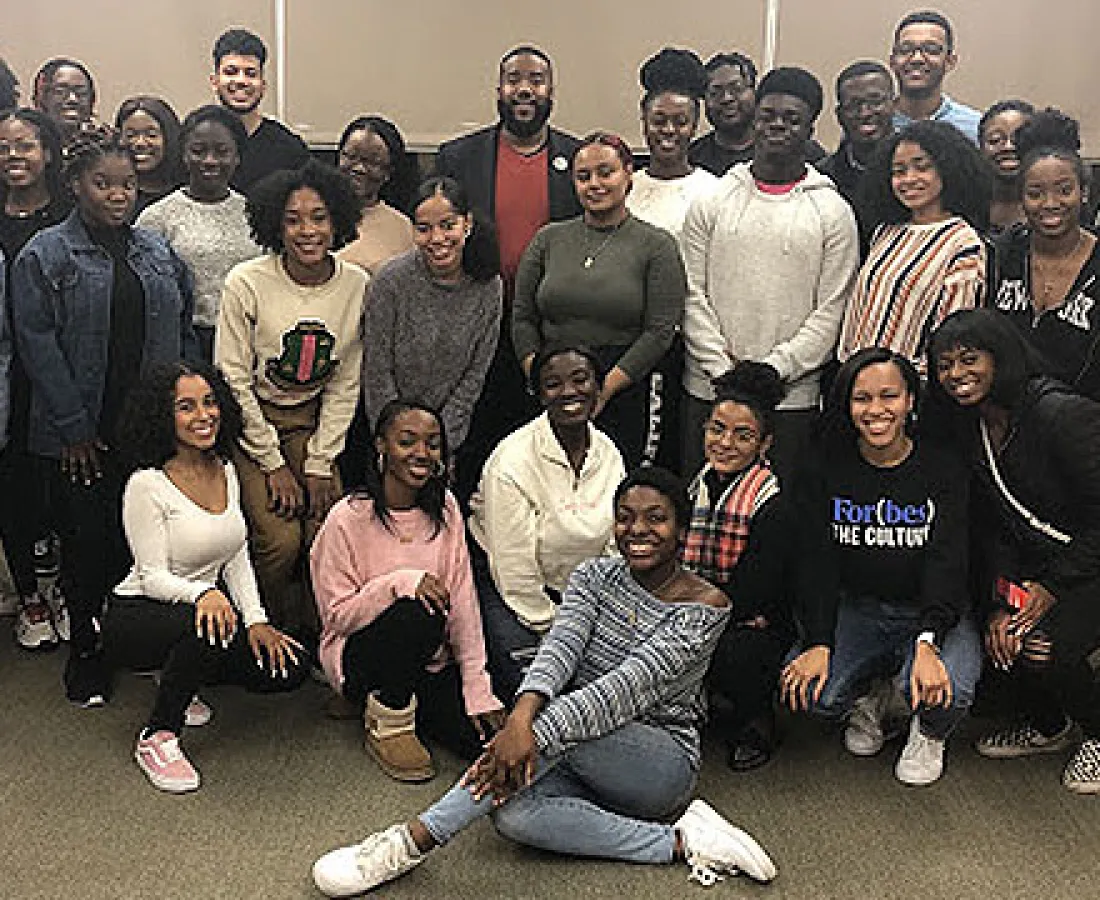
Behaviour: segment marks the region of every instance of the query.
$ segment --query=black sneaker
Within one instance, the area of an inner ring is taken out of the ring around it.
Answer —
[[[83,655],[72,649],[67,662],[63,678],[67,699],[72,703],[83,708],[93,708],[105,706],[109,695],[109,676],[100,654]]]

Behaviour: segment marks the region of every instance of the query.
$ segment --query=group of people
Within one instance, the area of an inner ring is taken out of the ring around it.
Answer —
[[[978,753],[996,759],[1072,750],[1062,783],[1076,793],[1100,793],[1100,698],[1088,657],[1100,642],[1100,441],[1100,388],[1093,321],[1097,241],[1086,220],[1089,179],[1075,120],[1010,99],[981,114],[942,93],[957,56],[950,21],[924,10],[897,24],[888,62],[853,62],[835,80],[842,143],[831,156],[811,139],[825,96],[815,75],[795,66],[759,74],[748,57],[665,48],[640,67],[644,169],[621,136],[597,131],[581,140],[550,127],[555,72],[542,49],[519,45],[499,61],[498,123],[444,144],[424,181],[395,124],[374,114],[353,119],[338,142],[335,167],[313,159],[298,136],[260,112],[267,52],[257,35],[234,28],[214,43],[211,103],[179,119],[163,98],[128,98],[110,128],[95,117],[95,80],[78,60],[54,58],[35,75],[30,107],[19,107],[15,77],[0,77],[0,296],[0,418],[3,424],[1,535],[16,589],[16,640],[28,650],[71,644],[63,682],[72,703],[104,705],[116,670],[157,672],[156,699],[133,754],[154,787],[182,794],[201,783],[179,740],[214,715],[200,688],[226,680],[256,691],[291,691],[314,671],[331,685],[330,715],[363,718],[366,748],[385,774],[406,782],[434,777],[433,742],[469,761],[461,781],[421,815],[318,859],[313,878],[327,896],[351,896],[398,876],[485,814],[507,838],[562,853],[650,863],[686,862],[704,885],[736,871],[767,882],[777,870],[762,847],[695,794],[707,689],[732,770],[754,769],[777,752],[776,702],[843,723],[847,750],[868,757],[905,733],[895,775],[906,785],[930,785],[942,776],[946,743],[986,682],[1002,679],[1006,722],[978,739]]]

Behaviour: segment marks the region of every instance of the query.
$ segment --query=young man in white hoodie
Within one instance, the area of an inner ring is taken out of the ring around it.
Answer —
[[[844,311],[854,284],[859,261],[858,233],[854,216],[832,181],[804,162],[805,147],[823,103],[822,87],[813,75],[800,68],[777,68],[759,82],[754,127],[754,161],[735,165],[719,182],[716,189],[690,207],[682,234],[682,250],[689,281],[683,330],[687,352],[684,380],[687,409],[683,447],[685,471],[692,471],[702,458],[702,429],[714,396],[710,382],[744,358],[773,365],[789,390],[777,413],[774,444],[769,456],[781,480],[790,478],[795,460],[807,439],[819,406],[821,367],[832,357]]]

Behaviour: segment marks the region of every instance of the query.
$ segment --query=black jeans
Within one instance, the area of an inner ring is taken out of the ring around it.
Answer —
[[[444,641],[445,618],[440,614],[430,614],[416,598],[400,598],[369,625],[349,635],[343,650],[344,696],[355,705],[364,706],[369,695],[375,691],[381,703],[392,709],[403,709],[416,695],[418,703],[417,729],[467,761],[481,754],[482,746],[476,730],[466,714],[457,665],[448,665],[439,673],[428,672],[425,667]]]
[[[772,623],[764,628],[739,627],[737,623],[730,623],[719,642],[713,657],[707,680],[708,687],[731,702],[733,710],[726,737],[733,740],[748,724],[771,715],[782,663],[795,640],[794,629],[784,623]]]
[[[137,671],[161,670],[160,684],[147,727],[152,732],[165,730],[178,735],[182,731],[187,706],[195,693],[202,685],[217,683],[237,684],[252,692],[267,693],[290,691],[300,686],[308,674],[308,659],[300,653],[298,663],[289,665],[286,677],[272,674],[267,666],[259,667],[247,640],[247,630],[241,622],[227,648],[212,645],[196,634],[195,607],[189,603],[169,604],[146,598],[114,595],[109,602],[103,626],[105,662],[110,669],[129,669]]]
[[[97,637],[93,620],[100,616],[105,600],[115,585],[124,578],[132,561],[121,523],[121,499],[127,472],[116,452],[101,453],[103,476],[90,485],[72,481],[62,473],[57,459],[43,460],[43,466],[52,467],[51,486],[55,493],[64,525],[61,532],[62,567],[61,578],[67,600],[71,626],[71,653],[86,657],[97,649]]]

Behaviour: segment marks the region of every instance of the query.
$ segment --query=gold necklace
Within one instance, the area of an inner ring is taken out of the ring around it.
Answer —
[[[599,256],[618,233],[623,223],[614,226],[610,232],[605,236],[595,251],[587,253],[583,261],[583,266],[586,270],[592,268],[596,260]]]

